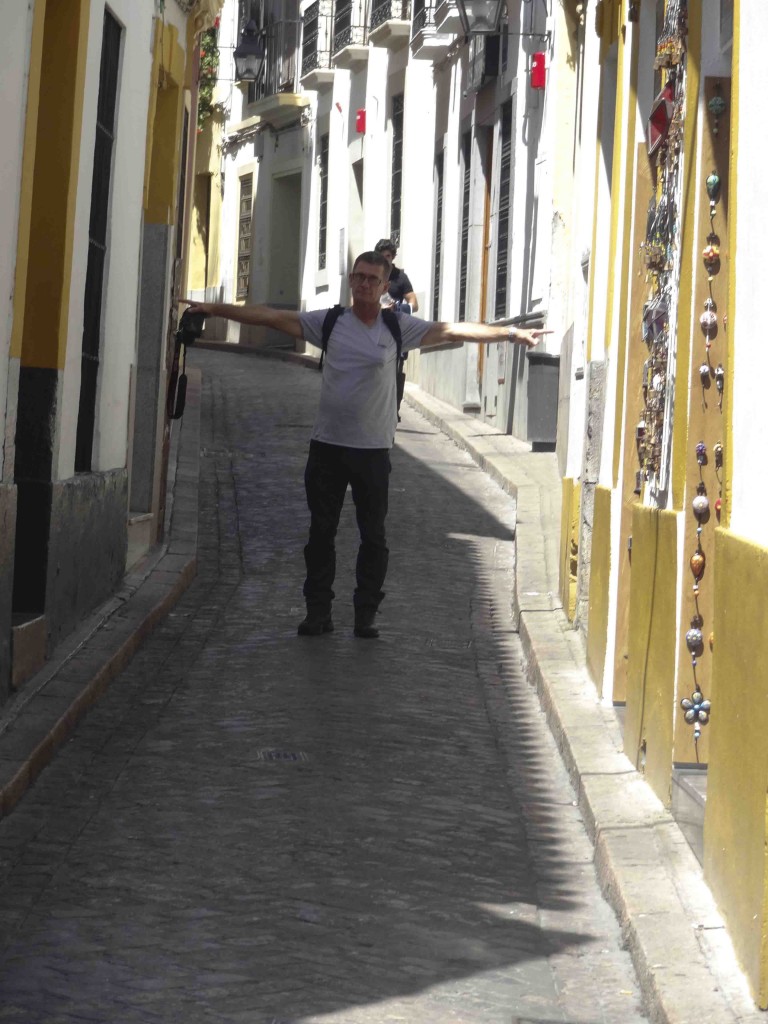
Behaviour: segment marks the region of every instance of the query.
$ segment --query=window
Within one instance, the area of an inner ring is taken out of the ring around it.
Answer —
[[[470,210],[471,160],[472,140],[470,131],[462,136],[462,157],[463,171],[460,255],[459,292],[459,305],[458,320],[463,321],[466,314],[469,244]]]
[[[104,13],[91,197],[81,362],[81,384],[76,435],[75,472],[91,472],[102,320],[102,311],[109,214],[121,32],[120,24],[108,12]]]
[[[329,151],[329,134],[325,133],[320,139],[319,167],[320,181],[319,216],[318,239],[318,269],[325,269],[327,257],[327,223],[328,189]]]
[[[439,321],[440,286],[442,262],[443,199],[444,161],[444,155],[442,151],[436,155],[435,164],[435,228],[433,274],[432,320]]]
[[[392,98],[392,114],[391,118],[392,130],[391,200],[390,227],[390,237],[395,243],[399,244],[401,225],[401,211],[403,147],[404,107],[404,94],[398,94]]]
[[[240,178],[239,226],[237,276],[237,286],[236,295],[238,299],[247,298],[249,290],[250,274],[252,204],[253,174],[247,174]]]
[[[499,205],[498,214],[496,269],[495,314],[496,319],[505,317],[507,310],[507,299],[509,259],[510,225],[512,173],[512,100],[504,104],[501,111],[500,142]]]

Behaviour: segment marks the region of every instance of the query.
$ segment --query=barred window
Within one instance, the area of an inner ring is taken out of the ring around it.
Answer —
[[[327,258],[327,228],[328,194],[329,152],[329,134],[325,133],[320,139],[319,165],[320,181],[318,240],[318,269],[325,269]]]
[[[248,174],[240,177],[239,225],[238,248],[237,281],[236,297],[240,299],[247,298],[249,290],[250,272],[253,174]]]
[[[398,94],[392,98],[392,151],[390,236],[395,243],[399,244],[401,225],[401,207],[402,185],[403,155],[404,103],[404,94]]]
[[[495,317],[500,319],[506,315],[508,282],[512,172],[512,100],[503,105],[501,112],[499,198],[496,267]]]
[[[463,321],[466,314],[466,308],[468,273],[470,211],[471,161],[472,143],[471,132],[466,132],[462,139],[462,161],[463,167],[461,232],[460,249],[459,300],[458,320]]]
[[[444,160],[444,155],[442,151],[436,155],[435,164],[435,228],[434,249],[432,317],[435,321],[439,320],[440,288],[441,281],[442,259],[443,202]]]

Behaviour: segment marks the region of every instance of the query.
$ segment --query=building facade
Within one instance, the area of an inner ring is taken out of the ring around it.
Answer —
[[[4,228],[0,259],[4,309],[0,339],[0,403],[4,422],[0,486],[0,700],[19,687],[65,635],[116,589],[129,565],[161,536],[164,498],[163,459],[169,433],[163,410],[171,301],[183,254],[180,213],[184,208],[185,125],[194,104],[197,36],[219,9],[216,0],[157,2],[153,0],[38,0],[9,6],[2,42],[4,182],[0,213]]]

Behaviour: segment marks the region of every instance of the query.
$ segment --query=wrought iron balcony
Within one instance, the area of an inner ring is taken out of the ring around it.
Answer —
[[[255,83],[254,98],[257,101],[269,96],[281,93],[296,93],[299,87],[298,75],[299,34],[300,23],[296,21],[273,21],[266,26],[266,56],[264,73],[259,81]]]
[[[367,46],[367,29],[364,16],[363,6],[359,0],[341,0],[336,4],[333,29],[333,55],[335,56],[348,46]]]
[[[393,49],[406,43],[410,34],[410,0],[372,0],[369,30],[369,41],[375,45],[381,45]]]
[[[399,20],[403,21],[410,20],[410,5],[409,0],[373,0],[371,8],[370,27],[371,31],[375,29],[385,22],[391,20]]]
[[[413,0],[413,14],[411,36],[411,52],[414,58],[432,60],[438,59],[445,54],[453,41],[453,35],[439,32],[436,25],[435,16],[438,5],[437,0]]]
[[[310,88],[315,88],[319,81],[332,78],[331,63],[331,41],[333,17],[333,0],[316,0],[306,10],[303,17],[303,35],[301,69],[302,84]]]

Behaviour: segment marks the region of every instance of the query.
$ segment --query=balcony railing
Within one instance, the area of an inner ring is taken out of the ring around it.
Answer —
[[[435,11],[437,4],[431,0],[414,0],[413,12],[412,35],[416,35],[420,31],[430,28],[434,28],[435,24]]]
[[[330,69],[331,48],[330,44],[333,18],[333,0],[316,0],[305,11],[303,19],[303,36],[301,73],[302,77],[317,69]]]
[[[266,59],[264,73],[255,87],[253,98],[257,101],[262,98],[280,93],[293,93],[299,90],[298,75],[299,33],[300,25],[299,21],[275,21],[267,24]]]
[[[370,25],[370,29],[373,30],[387,21],[392,20],[410,20],[410,4],[409,0],[373,0],[371,8]]]
[[[354,45],[366,46],[367,42],[367,27],[364,22],[364,17],[360,0],[344,0],[336,4],[333,32],[333,53],[337,54],[346,47]]]

